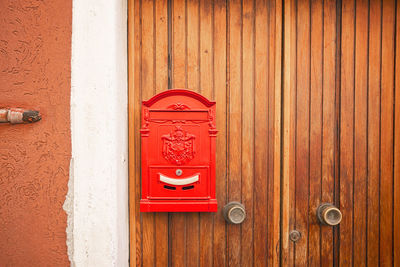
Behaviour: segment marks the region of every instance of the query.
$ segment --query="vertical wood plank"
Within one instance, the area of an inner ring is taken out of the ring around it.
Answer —
[[[173,31],[172,40],[172,83],[174,88],[187,88],[186,61],[186,1],[182,0],[173,0],[172,7],[172,33]],[[187,253],[186,250],[186,218],[184,213],[171,213],[170,218],[170,266],[186,266],[187,263],[186,258]]]
[[[342,24],[341,57],[341,83],[340,116],[340,210],[342,211],[343,217],[340,227],[340,251],[339,266],[352,266],[353,262],[352,254],[353,248],[353,200],[352,196],[353,192],[354,158],[353,146],[354,122],[354,45],[355,1],[342,1]]]
[[[140,236],[140,223],[139,202],[135,200],[140,199],[140,169],[136,167],[141,157],[137,153],[138,149],[140,146],[138,142],[140,137],[137,133],[140,125],[140,119],[137,110],[140,105],[138,105],[139,101],[140,55],[140,45],[139,12],[139,1],[131,0],[128,3],[128,89],[128,117],[129,125],[128,129],[129,133],[129,194],[129,214],[130,222],[129,226],[130,232],[130,266],[140,265],[140,259],[137,258],[141,253]]]
[[[336,8],[336,0],[325,0],[323,6],[324,10],[323,21],[323,70],[323,80],[322,119],[323,123],[322,128],[322,172],[321,191],[322,189],[321,203],[334,203],[334,190],[335,168],[335,130],[336,126],[335,109],[336,69]],[[333,266],[333,229],[329,227],[321,227],[321,266]]]
[[[200,89],[202,94],[209,99],[213,99],[213,81],[212,48],[212,14],[213,10],[211,1],[200,0],[200,77]],[[200,266],[212,266],[212,254],[213,242],[212,244],[213,236],[213,213],[200,213]]]
[[[155,75],[154,71],[155,63],[154,51],[155,46],[154,39],[154,17],[153,0],[143,0],[141,12],[142,12],[142,53],[141,92],[142,100],[146,100],[152,97],[155,91]],[[154,266],[155,262],[155,217],[154,213],[141,213],[142,221],[142,232],[143,238],[142,242],[143,252],[143,266]]]
[[[335,176],[334,183],[334,202],[336,206],[340,208],[340,111],[341,83],[341,53],[342,43],[341,39],[342,31],[341,27],[342,17],[342,5],[341,1],[336,1],[336,25],[336,66],[335,71],[336,76],[335,97],[335,117],[336,115],[335,126],[335,159],[334,172]],[[339,265],[340,243],[340,227],[338,227],[333,229],[333,265],[335,266]]]
[[[272,228],[272,246],[269,253],[271,253],[272,257],[270,263],[274,266],[280,266],[280,241],[281,237],[280,232],[280,213],[281,181],[281,128],[282,118],[281,105],[282,99],[281,95],[282,89],[282,29],[282,19],[283,6],[281,0],[276,0],[274,4],[273,12],[270,16],[274,23],[269,27],[273,30],[270,36],[270,53],[271,65],[269,79],[270,84],[268,88],[273,88],[274,95],[271,99],[273,102],[273,116],[268,121],[273,123],[273,159],[270,159],[273,163],[272,191],[270,195],[270,200],[272,199],[273,203],[272,208],[272,225],[269,226]]]
[[[395,2],[392,0],[384,0],[382,10],[382,44],[381,87],[381,170],[380,193],[380,264],[383,266],[392,266],[393,262],[393,202],[393,127],[394,83],[394,48]]]
[[[254,148],[255,152],[254,165],[255,175],[254,186],[254,234],[254,265],[259,266],[267,266],[267,248],[266,244],[269,238],[267,235],[268,229],[265,225],[270,225],[271,220],[268,216],[267,210],[268,200],[268,196],[265,191],[268,180],[272,178],[268,175],[268,148],[270,143],[268,137],[268,128],[269,106],[266,102],[270,89],[268,86],[268,73],[269,51],[268,47],[269,39],[269,30],[268,8],[266,0],[257,0],[255,10],[255,64],[255,97],[255,125],[255,139],[257,144]]]
[[[200,92],[200,70],[199,65],[200,61],[199,50],[199,35],[200,37],[199,28],[200,23],[199,8],[199,0],[189,0],[187,3],[187,65],[187,88],[195,91]],[[200,230],[199,213],[191,213],[186,213],[186,234],[187,266],[198,266],[200,259],[199,250],[200,252]]]
[[[156,53],[155,72],[155,93],[157,94],[168,89],[168,15],[167,0],[158,0],[154,1],[155,9],[155,30],[156,38],[155,49]],[[155,213],[155,266],[168,266],[168,213]]]
[[[241,1],[235,0],[229,2],[229,89],[229,129],[228,136],[229,142],[228,159],[229,165],[228,188],[228,201],[241,201],[241,181],[242,177],[241,170],[241,139],[242,135],[241,126],[242,104],[242,85],[241,81],[242,73],[242,49],[241,45],[242,35],[242,10]],[[228,266],[239,266],[241,263],[241,240],[240,235],[241,229],[241,225],[228,225]]]
[[[186,88],[186,24],[186,2],[183,0],[172,0],[172,32],[173,30],[172,39],[172,70],[172,80],[173,88]]]
[[[366,182],[367,180],[367,94],[367,85],[368,31],[368,0],[364,0],[356,2],[356,9],[355,62],[355,80],[354,113],[354,164],[354,223],[354,266],[366,266],[366,235],[367,231],[366,224],[367,200]]]
[[[321,249],[320,225],[315,215],[316,210],[321,201],[321,176],[322,144],[322,90],[323,80],[322,48],[323,42],[323,2],[318,0],[311,2],[311,60],[310,111],[310,171],[309,222],[309,265],[314,266],[321,265],[321,257],[320,253]]]
[[[187,3],[187,70],[188,88],[200,93],[200,57],[199,53],[200,45],[200,31],[199,33],[200,25],[200,17],[199,0],[188,0]]]
[[[396,5],[397,8],[396,13],[396,30],[395,35],[396,41],[395,56],[396,54],[395,63],[395,91],[394,122],[394,187],[394,209],[393,207],[394,215],[394,225],[393,229],[394,233],[394,243],[393,245],[394,249],[394,253],[393,266],[400,266],[400,230],[398,226],[400,225],[400,4],[397,0]]]
[[[295,259],[296,265],[308,265],[308,229],[309,223],[308,219],[309,185],[309,169],[310,163],[309,158],[310,126],[309,122],[310,110],[310,1],[298,1],[297,30],[297,82],[296,117],[297,122],[296,133],[296,158],[295,173],[296,177],[295,194],[296,203],[295,224],[295,229],[301,233],[302,237],[295,245]]]
[[[219,209],[214,218],[214,231],[213,266],[226,266],[226,224],[221,212],[222,208],[226,203],[227,191],[227,103],[227,77],[226,73],[227,67],[227,54],[226,50],[227,44],[226,36],[227,30],[226,1],[222,0],[217,0],[214,4],[213,46],[214,74],[214,85],[215,99],[217,103],[216,110],[216,122],[218,131],[218,137],[216,141],[216,149],[218,152],[216,156],[216,193]]]
[[[253,266],[253,201],[254,179],[254,106],[255,93],[254,88],[254,1],[243,1],[242,13],[243,19],[243,30],[242,45],[243,49],[242,62],[242,112],[242,155],[241,162],[242,184],[242,202],[246,209],[246,220],[242,223],[241,240],[242,247],[241,256],[241,266]],[[262,143],[258,145],[264,145]]]
[[[283,123],[282,162],[282,214],[282,237],[281,258],[283,266],[294,266],[294,261],[293,244],[289,239],[289,233],[294,224],[294,181],[295,177],[294,172],[295,152],[295,140],[294,136],[295,130],[295,95],[296,89],[295,85],[296,75],[296,45],[295,41],[296,31],[296,5],[294,0],[284,0],[284,40],[283,47],[284,51],[283,66]]]
[[[139,202],[141,194],[141,171],[140,167],[141,161],[141,154],[140,137],[139,130],[141,127],[141,117],[140,113],[141,107],[141,68],[142,58],[141,53],[142,49],[141,12],[141,1],[135,1],[135,40],[137,40],[135,43],[135,69],[138,73],[135,73],[134,86],[134,122],[135,137],[134,142],[135,158],[135,190],[136,188],[135,197],[136,200],[135,205],[136,229],[136,266],[142,266],[142,250],[143,252],[142,243],[142,222],[140,212],[140,207]]]
[[[368,194],[367,229],[367,253],[368,257],[367,262],[368,266],[379,266],[379,192],[380,176],[380,107],[380,68],[381,62],[380,58],[381,50],[381,1],[374,0],[370,2],[369,41],[368,84],[368,186]]]
[[[275,163],[274,159],[275,141],[274,135],[275,133],[275,124],[277,120],[275,114],[276,110],[275,99],[275,58],[275,44],[274,40],[275,38],[275,22],[276,16],[275,12],[276,4],[274,0],[269,3],[268,31],[269,39],[267,50],[269,55],[269,61],[266,67],[268,72],[268,87],[270,88],[266,102],[270,110],[269,110],[267,127],[268,131],[267,137],[270,141],[267,147],[268,160],[267,164],[268,168],[267,179],[267,188],[264,190],[271,201],[267,201],[267,213],[269,218],[273,218],[270,222],[267,232],[267,264],[273,264],[276,246],[274,238],[275,235],[274,230],[274,224],[275,220],[274,215],[274,181]]]

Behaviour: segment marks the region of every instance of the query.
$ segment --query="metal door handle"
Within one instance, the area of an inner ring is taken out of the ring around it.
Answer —
[[[340,210],[332,204],[330,203],[323,203],[322,205],[321,203],[317,209],[317,216],[321,224],[326,225],[333,226],[337,225],[341,222],[342,218],[342,214]]]
[[[40,111],[28,110],[20,108],[0,108],[0,123],[9,123],[13,124],[28,123],[32,123],[41,120],[41,116],[39,112]]]
[[[239,224],[243,222],[246,216],[245,208],[241,203],[237,202],[231,202],[227,204],[226,204],[223,209],[223,215],[225,219],[228,223],[235,224]]]

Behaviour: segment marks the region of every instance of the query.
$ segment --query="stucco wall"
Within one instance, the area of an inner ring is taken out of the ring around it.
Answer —
[[[70,74],[72,1],[1,0],[0,5],[0,107],[20,107],[40,110],[43,116],[42,121],[28,125],[16,125],[0,124],[0,266],[68,266],[66,235],[67,216],[62,207],[66,196],[71,148],[70,141]]]
[[[127,153],[128,147],[127,114],[127,13],[126,0],[73,0],[72,69],[71,114],[72,152],[71,173],[68,196],[65,206],[68,216],[68,253],[73,266],[128,266],[129,244],[128,219],[128,184]]]

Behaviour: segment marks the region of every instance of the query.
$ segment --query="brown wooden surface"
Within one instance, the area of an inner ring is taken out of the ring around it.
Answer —
[[[280,79],[275,77],[280,75],[281,15],[276,16],[274,12],[282,12],[282,3],[262,0],[252,1],[227,1],[186,0],[157,1],[139,0],[129,2],[129,28],[130,54],[129,58],[130,112],[130,156],[131,266],[262,266],[279,264],[279,211],[280,171]],[[190,88],[217,102],[217,125],[218,129],[216,167],[217,176],[216,189],[219,208],[218,213],[139,213],[138,206],[140,195],[140,144],[139,139],[140,101],[169,88]],[[243,225],[228,225],[222,217],[222,208],[229,201],[240,201],[246,206],[247,218]]]
[[[337,37],[336,36],[336,2],[333,0],[323,2],[323,53],[322,104],[322,154],[321,197],[320,202],[334,203],[334,194],[335,166],[333,163],[335,160],[336,132],[331,130],[335,128],[336,121],[335,110],[336,106],[335,81],[337,75],[336,68],[336,53],[337,49],[336,44]],[[322,266],[333,266],[334,252],[334,233],[331,228],[321,227],[320,245],[321,253],[321,257],[320,261]]]
[[[339,207],[343,215],[343,219],[340,225],[339,240],[340,244],[339,251],[339,266],[352,266],[353,262],[352,252],[353,248],[353,223],[354,219],[353,208],[354,198],[353,200],[354,172],[354,136],[354,85],[355,81],[354,76],[354,57],[355,51],[354,42],[355,14],[355,1],[342,1],[341,47],[340,92],[340,109],[339,113],[340,119],[339,125],[340,129],[339,136],[339,155],[340,159],[339,166],[340,192]]]
[[[396,14],[396,41],[395,56],[396,54],[395,63],[395,92],[394,119],[394,124],[395,128],[394,133],[394,196],[394,227],[393,225],[394,237],[393,235],[394,241],[393,245],[394,247],[394,258],[393,260],[394,266],[400,265],[400,228],[395,226],[400,226],[400,79],[397,77],[400,77],[400,5],[397,0],[396,7],[397,7]]]
[[[399,46],[397,42],[399,32],[398,21],[399,3],[394,1],[359,0],[355,1],[293,1],[285,2],[284,19],[284,58],[283,109],[282,206],[282,265],[341,266],[397,266],[399,262],[399,251],[400,237],[398,228],[399,218],[399,137],[398,106]],[[316,207],[323,202],[335,203],[343,213],[343,219],[339,227],[320,226],[315,217]],[[288,233],[295,228],[301,232],[302,237],[296,244],[288,240]]]
[[[380,153],[379,142],[380,136],[380,84],[381,48],[380,44],[381,28],[381,3],[378,1],[371,1],[370,6],[370,10],[375,10],[375,12],[370,12],[369,31],[369,36],[368,89],[368,164],[368,177],[367,181],[368,195],[368,200],[367,204],[368,208],[367,217],[367,245],[368,243],[367,252],[368,258],[367,262],[368,266],[378,266],[379,256],[379,221],[378,217],[379,211],[379,195],[380,167],[379,163]]]
[[[365,230],[359,231],[356,229],[366,229],[367,201],[367,124],[367,109],[368,105],[367,98],[367,74],[368,66],[367,62],[368,48],[368,1],[357,1],[356,14],[355,57],[354,114],[354,149],[354,225],[357,225],[354,231],[354,251],[359,251],[354,256],[354,266],[366,266],[366,236],[367,232]]]
[[[400,6],[399,1],[371,0],[338,1],[332,0],[289,0],[285,1],[251,0],[213,1],[197,0],[165,0],[161,1],[131,0],[129,6],[130,167],[131,261],[132,266],[331,266],[396,266],[400,264],[400,154]],[[140,213],[138,207],[140,196],[140,142],[139,138],[140,102],[169,87],[189,88],[217,101],[217,174],[216,189],[219,208],[218,213]],[[344,218],[339,227],[320,226],[315,215],[318,205],[325,202],[333,203],[341,209]],[[228,201],[240,201],[246,206],[247,220],[241,225],[227,225],[220,211]],[[301,238],[296,244],[289,240],[289,232],[295,229],[301,232]]]
[[[395,0],[386,0],[382,2],[382,45],[381,85],[381,141],[380,139],[381,159],[380,204],[380,262],[381,266],[392,266],[393,264],[393,203],[393,144],[393,131],[394,81],[394,66],[395,14]]]

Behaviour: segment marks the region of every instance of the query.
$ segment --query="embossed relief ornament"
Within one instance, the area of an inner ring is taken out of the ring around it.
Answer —
[[[195,150],[194,141],[196,136],[188,133],[181,128],[181,126],[176,126],[175,130],[171,131],[170,134],[164,135],[162,136],[163,144],[163,155],[166,160],[174,164],[181,165],[188,162],[194,158]]]

